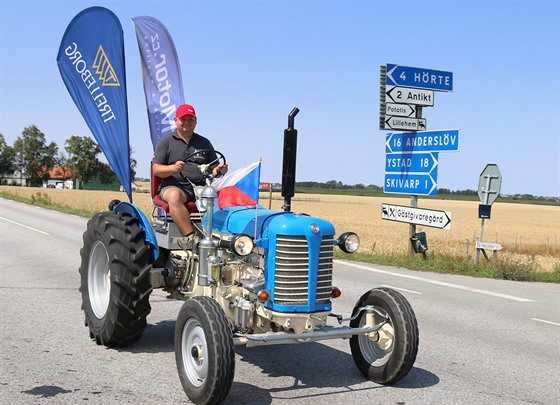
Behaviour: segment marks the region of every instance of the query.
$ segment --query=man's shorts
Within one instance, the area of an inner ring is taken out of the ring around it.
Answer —
[[[162,200],[166,201],[164,197],[165,191],[171,188],[175,188],[179,189],[186,198],[187,202],[190,201],[194,202],[195,201],[195,197],[194,192],[192,189],[185,189],[180,187],[174,186],[167,186],[160,189],[159,194]]]

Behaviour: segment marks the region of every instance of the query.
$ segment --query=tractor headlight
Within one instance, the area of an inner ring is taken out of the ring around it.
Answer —
[[[342,250],[347,253],[352,253],[356,252],[359,246],[360,242],[358,235],[352,232],[345,232],[339,236],[338,241],[338,247]]]
[[[248,235],[242,234],[234,236],[230,242],[230,249],[237,254],[241,256],[245,256],[251,253],[253,249],[254,245],[252,239]]]

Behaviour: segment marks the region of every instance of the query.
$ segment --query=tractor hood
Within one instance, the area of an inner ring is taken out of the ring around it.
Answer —
[[[235,234],[244,233],[256,239],[264,238],[268,238],[272,235],[301,235],[314,233],[324,235],[334,235],[335,230],[333,225],[329,222],[322,219],[309,216],[305,214],[289,212],[268,210],[259,206],[258,209],[253,207],[231,207],[224,209],[216,209],[213,213],[213,229],[223,232]]]

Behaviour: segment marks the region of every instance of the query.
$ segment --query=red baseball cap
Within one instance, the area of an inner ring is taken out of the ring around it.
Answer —
[[[182,104],[177,108],[176,113],[176,117],[181,118],[187,115],[193,116],[196,117],[196,115],[195,110],[193,106],[188,104]]]

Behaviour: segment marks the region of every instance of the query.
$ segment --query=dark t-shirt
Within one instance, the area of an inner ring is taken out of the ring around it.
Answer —
[[[167,165],[172,164],[178,161],[182,161],[188,156],[196,151],[208,149],[214,150],[210,141],[206,138],[194,132],[188,144],[183,139],[179,137],[175,129],[173,133],[163,137],[158,142],[155,149],[153,163]],[[212,166],[219,163],[215,152],[202,152],[189,158],[181,173],[196,185],[204,185],[204,176],[197,165],[211,163]],[[192,189],[191,184],[187,181],[178,173],[175,173],[170,176],[161,180],[160,189],[164,187],[173,185],[188,189]]]

